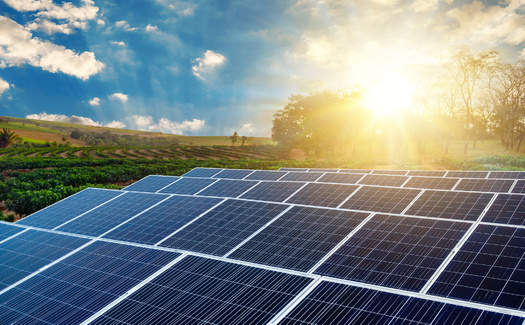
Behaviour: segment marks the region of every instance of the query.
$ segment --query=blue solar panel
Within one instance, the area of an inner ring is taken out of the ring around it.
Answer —
[[[332,184],[309,183],[286,202],[291,203],[307,205],[311,205],[325,207],[337,207],[355,191],[359,187],[355,185]]]
[[[525,193],[525,180],[518,180],[512,190],[512,193]]]
[[[308,168],[279,168],[279,171],[283,171],[296,172],[304,172],[308,171]]]
[[[484,171],[448,171],[448,172],[445,177],[465,178],[486,178],[488,174],[488,172]]]
[[[398,295],[393,293],[382,292],[371,289],[355,287],[343,284],[332,283],[323,281],[286,316],[279,324],[415,324],[515,324],[521,324],[525,318],[486,311],[474,308],[465,307],[412,297]]]
[[[443,177],[446,173],[446,171],[442,171],[420,170],[410,170],[407,175],[410,176],[426,176]]]
[[[314,272],[319,274],[390,287],[419,292],[470,227],[471,223],[452,222],[443,220],[439,220],[382,215],[375,215],[326,261]]]
[[[7,324],[51,323],[56,324],[78,324],[85,320],[127,291],[176,258],[180,255],[175,253],[111,243],[95,242],[49,268],[18,285],[0,296],[0,323]]]
[[[24,230],[24,228],[13,226],[7,223],[1,223],[0,221],[0,241],[4,240]]]
[[[340,173],[327,173],[319,179],[318,182],[337,183],[354,184],[358,182],[362,177],[363,179],[364,174],[360,174]]]
[[[176,182],[162,189],[159,193],[174,194],[181,194],[192,195],[200,191],[213,183],[218,181],[217,179],[201,178],[181,178]]]
[[[525,177],[525,172],[523,171],[492,171],[488,176],[488,178],[492,178],[509,179],[524,179]]]
[[[409,188],[434,189],[451,190],[455,187],[459,180],[458,178],[448,178],[426,177],[413,177],[407,181],[402,187]]]
[[[458,184],[455,189],[456,190],[470,191],[491,192],[508,192],[515,181],[511,180],[491,179],[462,179]]]
[[[198,257],[188,256],[154,279],[98,318],[93,324],[123,323],[130,324],[191,324],[195,323],[220,324],[263,324],[269,321],[300,292],[311,282],[311,278],[304,277]]]
[[[274,171],[260,170],[252,173],[244,179],[251,180],[277,180],[284,176],[287,172],[278,171]]]
[[[83,215],[76,219],[57,228],[57,230],[66,232],[94,236],[99,236],[139,213],[167,198],[169,196],[157,194],[141,193],[128,192],[123,195],[110,202]]]
[[[239,196],[254,186],[259,182],[255,181],[233,180],[226,179],[220,179],[215,183],[198,193],[198,195],[207,196],[230,197],[234,198]]]
[[[405,170],[374,170],[373,169],[372,174],[385,175],[406,175],[407,173],[407,171]]]
[[[213,176],[213,178],[217,178],[236,179],[242,179],[253,172],[253,170],[238,170],[226,169]]]
[[[487,222],[520,225],[525,226],[525,195],[503,194],[499,194],[483,218],[483,221]]]
[[[304,183],[294,182],[262,182],[240,197],[247,199],[251,199],[264,201],[279,202],[283,202],[294,193],[304,185]]]
[[[41,228],[52,229],[75,217],[80,215],[119,195],[124,193],[120,191],[97,189],[93,189],[89,188],[58,202],[27,217],[17,222],[19,224],[37,227]]]
[[[368,174],[372,172],[372,170],[368,169],[341,169],[340,168],[339,173],[353,173]]]
[[[185,177],[211,177],[223,170],[222,169],[216,168],[204,168],[198,167],[182,175]]]
[[[315,181],[323,175],[323,173],[309,172],[290,172],[280,179],[280,181]]]
[[[228,200],[176,233],[165,241],[160,244],[162,246],[222,256],[239,244],[245,239],[286,209],[288,206],[284,205],[236,200]]]
[[[0,244],[0,289],[3,289],[11,285],[48,264],[78,248],[89,241],[87,239],[33,230],[29,230]]]
[[[401,213],[413,200],[421,191],[419,190],[396,188],[389,188],[365,186],[360,189],[341,206],[341,208],[362,210],[369,211],[391,213]]]
[[[151,192],[153,193],[174,182],[179,179],[179,177],[173,176],[162,176],[150,175],[124,188],[124,190],[128,191]]]
[[[146,244],[155,244],[220,202],[222,199],[196,197],[174,196],[161,203],[130,221],[122,225],[102,237]]]
[[[429,291],[431,294],[521,310],[525,310],[525,229],[502,226],[482,225],[478,226],[474,232],[448,265]]]
[[[236,250],[228,257],[252,262],[302,271],[308,271],[342,240],[360,223],[366,218],[369,214],[354,212],[296,206],[281,216],[271,224]]]
[[[385,175],[366,175],[364,178],[359,181],[359,184],[368,185],[388,186],[399,187],[403,185],[408,179],[409,178],[405,176]]]

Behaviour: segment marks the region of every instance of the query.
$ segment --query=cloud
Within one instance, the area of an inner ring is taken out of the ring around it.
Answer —
[[[153,26],[149,24],[148,24],[145,29],[146,32],[152,32],[157,30],[158,28],[157,26]]]
[[[134,31],[138,29],[137,27],[130,27],[129,23],[127,21],[123,20],[121,21],[119,21],[115,22],[115,26],[119,28],[123,29],[127,31]]]
[[[100,100],[101,102],[100,98],[96,97],[92,98],[94,99],[88,100],[90,101],[88,103],[92,106],[99,106],[100,104]]]
[[[9,66],[21,65],[26,63],[31,65],[53,73],[60,72],[85,80],[102,70],[105,65],[101,62],[96,60],[94,53],[88,51],[78,54],[67,48],[55,44],[48,41],[43,41],[32,36],[31,32],[16,22],[6,17],[0,16],[0,59],[4,60]]]
[[[132,115],[131,118],[132,122],[137,126],[139,130],[154,132],[160,132],[172,134],[178,134],[182,135],[186,131],[197,131],[201,129],[205,126],[205,120],[193,119],[192,121],[186,120],[182,122],[174,122],[166,118],[161,118],[156,124],[151,116]]]
[[[522,60],[525,60],[525,48],[521,51],[520,56],[519,58]]]
[[[0,96],[6,91],[8,90],[10,86],[9,87],[9,83],[1,78],[0,79]]]
[[[122,41],[110,41],[111,44],[123,47],[125,47],[125,43]]]
[[[240,135],[249,134],[250,134],[254,132],[255,131],[255,127],[251,124],[253,123],[246,123],[242,125],[239,132],[242,134]]]
[[[216,70],[225,63],[226,59],[224,56],[219,53],[214,52],[210,50],[207,50],[202,57],[194,60],[195,65],[192,66],[192,70],[194,75],[200,79],[205,80],[210,77],[213,76]]]
[[[118,100],[122,102],[122,103],[126,103],[128,100],[128,95],[121,93],[115,93],[111,95],[108,97],[112,100]]]
[[[195,10],[197,7],[197,5],[193,3],[177,0],[157,0],[157,3],[163,4],[165,6],[169,9],[175,11],[177,15],[182,16],[190,16],[194,15]]]
[[[73,115],[70,117],[65,115],[57,114],[49,114],[42,112],[43,113],[27,115],[26,116],[27,119],[32,119],[39,120],[60,122],[78,124],[94,126],[103,126],[121,128],[125,127],[124,123],[117,121],[113,121],[105,125],[95,121],[90,118]]]

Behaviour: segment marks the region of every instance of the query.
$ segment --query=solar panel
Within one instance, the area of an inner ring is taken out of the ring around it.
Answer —
[[[162,176],[150,175],[124,188],[124,190],[128,191],[151,192],[153,193],[174,182],[179,179],[179,177],[173,176]]]
[[[311,168],[307,171],[312,172],[323,172],[321,173],[328,172],[336,173],[340,170],[338,169],[331,169],[315,168]]]
[[[207,196],[230,197],[237,197],[247,191],[259,183],[256,181],[232,180],[226,179],[221,179],[214,183],[208,187],[198,193],[198,195]]]
[[[366,218],[369,214],[337,210],[295,206],[284,214],[243,245],[233,252],[229,257],[252,262],[296,270],[307,271],[318,262],[342,240],[359,224]]]
[[[157,194],[141,193],[128,192],[123,195],[106,204],[91,211],[75,219],[56,228],[57,230],[72,233],[93,236],[99,236],[115,227],[139,213],[149,208],[167,198],[169,196]]]
[[[219,168],[207,168],[197,167],[186,173],[181,176],[188,177],[211,177],[223,170]]]
[[[174,196],[170,198],[115,229],[102,237],[145,244],[155,244],[159,242],[181,227],[213,207],[222,201],[222,199],[197,197],[178,196]]]
[[[486,178],[488,174],[488,172],[484,171],[448,171],[448,172],[445,177],[465,178]]]
[[[120,191],[88,188],[82,191],[56,203],[46,208],[36,212],[29,216],[17,222],[18,224],[32,226],[41,228],[52,229],[75,217],[76,217],[124,193]]]
[[[473,221],[477,220],[488,204],[494,195],[487,193],[476,193],[445,191],[440,191],[426,190],[411,206],[405,214],[412,215],[425,216],[450,219],[469,220]]]
[[[488,178],[492,178],[509,179],[524,179],[525,177],[525,172],[523,171],[491,171],[488,176]]]
[[[483,218],[483,221],[488,222],[506,224],[511,224],[525,226],[525,195],[503,194],[498,194],[495,200]]]
[[[379,212],[392,213],[401,213],[414,199],[421,191],[419,190],[396,188],[387,188],[367,186],[363,186],[341,206],[341,208]]]
[[[327,207],[337,207],[359,187],[355,185],[331,184],[325,184],[309,183],[286,202],[291,203]]]
[[[259,200],[263,201],[280,202],[284,201],[302,187],[305,183],[293,182],[262,182],[241,196],[242,198],[249,199]]]
[[[213,183],[218,181],[217,179],[201,178],[181,178],[176,182],[162,189],[159,193],[174,194],[181,194],[192,195],[202,190]]]
[[[512,193],[525,193],[525,180],[518,180],[512,190]]]
[[[407,175],[410,176],[421,176],[440,177],[444,177],[446,173],[446,171],[428,170],[410,170]]]
[[[455,178],[448,178],[426,177],[411,177],[408,181],[403,187],[410,188],[433,189],[452,190],[457,183],[458,183],[459,179]]]
[[[33,230],[29,230],[0,244],[0,290],[4,289],[59,258],[78,248],[89,241],[87,239],[46,232]]]
[[[251,174],[244,179],[251,180],[277,180],[284,176],[287,172],[277,171],[259,170],[261,171],[256,171]]]
[[[525,308],[525,229],[504,226],[482,225],[478,226],[474,232],[448,265],[430,289],[429,294],[454,298],[470,301],[522,310]]]
[[[375,215],[314,272],[318,274],[407,290],[418,291],[422,288],[472,224],[442,220],[402,217],[386,215]]]
[[[226,169],[213,176],[213,178],[217,178],[236,179],[242,179],[253,172],[255,171],[251,170],[240,170],[230,169]]]
[[[308,171],[308,168],[279,168],[279,171],[289,171],[289,172],[304,171],[304,172]]]
[[[398,187],[402,186],[408,179],[408,177],[402,176],[380,175],[366,175],[360,182],[359,180],[359,184],[368,185],[389,186]]]
[[[323,175],[323,173],[309,172],[290,172],[280,179],[280,181],[315,181]]]
[[[339,173],[327,173],[317,181],[319,182],[337,183],[356,184],[362,177],[363,179],[364,174],[359,174]]]
[[[340,169],[339,172],[342,173],[355,173],[368,174],[372,172],[372,170],[368,169]]]
[[[265,224],[277,216],[287,208],[287,205],[236,200],[229,199],[212,210],[180,230],[171,237],[159,244],[162,246],[221,256],[227,253]]]
[[[135,292],[97,319],[93,324],[121,323],[134,324],[158,324],[162,323],[179,324],[201,323],[216,324],[263,324],[269,321],[313,280],[305,277],[198,257],[188,256]]]
[[[523,322],[524,318],[486,311],[474,308],[465,307],[413,297],[403,296],[393,293],[323,281],[290,312],[279,324],[287,324],[503,324],[517,324]]]
[[[0,241],[2,241],[24,230],[24,228],[17,227],[12,225],[8,223],[1,223],[0,221]]]
[[[511,180],[489,179],[462,179],[458,184],[455,189],[456,190],[472,191],[489,192],[508,192],[515,181]]]
[[[13,288],[1,296],[2,303],[0,307],[0,324],[27,324],[32,323],[79,324],[181,254],[112,243],[95,242]]]
[[[406,175],[407,173],[407,171],[399,170],[374,170],[373,169],[372,174],[389,175]]]

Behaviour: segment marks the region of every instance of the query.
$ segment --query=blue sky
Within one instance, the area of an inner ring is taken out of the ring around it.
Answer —
[[[328,0],[213,0],[206,1],[156,0],[98,1],[0,0],[0,115],[94,124],[189,135],[227,135],[236,131],[243,135],[270,136],[272,115],[284,106],[290,94],[319,89],[337,89],[359,84],[366,86],[380,82],[382,78],[409,66],[438,63],[445,52],[452,46],[466,45],[475,51],[493,48],[499,50],[506,61],[525,59],[525,0],[491,1],[444,0],[382,0],[360,1]]]

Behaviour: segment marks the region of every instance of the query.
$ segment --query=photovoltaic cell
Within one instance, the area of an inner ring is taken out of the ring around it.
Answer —
[[[368,174],[372,172],[372,170],[368,169],[340,169],[339,172],[342,173],[353,173]]]
[[[286,172],[278,171],[259,170],[254,172],[245,178],[245,179],[250,180],[277,180],[282,177],[286,174]]]
[[[232,180],[226,179],[220,179],[220,180],[198,193],[198,195],[207,196],[230,197],[237,197],[245,192],[257,184],[259,182],[255,181]]]
[[[108,203],[87,213],[76,219],[57,228],[57,230],[67,232],[92,236],[98,236],[115,227],[130,218],[168,197],[167,195],[128,192],[123,195]]]
[[[315,181],[320,177],[324,174],[323,173],[309,172],[290,172],[280,179],[280,181]]]
[[[182,176],[187,177],[211,177],[223,170],[219,168],[205,168],[199,167],[194,169],[193,169]]]
[[[0,223],[0,241],[4,240],[24,230],[24,228],[13,226],[7,223]]]
[[[524,318],[449,304],[412,297],[403,296],[392,293],[376,291],[376,290],[323,281],[286,316],[280,324],[393,324],[521,324]]]
[[[15,323],[20,324],[39,323],[58,324],[79,324],[168,263],[180,255],[175,253],[111,243],[95,242],[13,288],[0,296],[0,323],[5,324]]]
[[[217,178],[236,179],[242,179],[253,172],[255,171],[251,170],[240,170],[226,169],[213,176],[213,178]]]
[[[455,178],[449,178],[427,177],[413,177],[402,187],[409,188],[434,189],[450,190],[458,183],[459,179]]]
[[[222,201],[221,199],[197,197],[178,196],[174,196],[170,198],[128,222],[120,226],[103,237],[107,238],[153,245],[157,243],[175,231],[217,204]]]
[[[50,263],[76,249],[89,241],[87,239],[33,230],[29,230],[0,244],[0,290],[4,289]]]
[[[430,294],[522,310],[525,306],[525,229],[502,226],[495,226],[480,224],[448,265],[429,291]]]
[[[188,256],[138,290],[97,319],[93,324],[123,323],[132,324],[205,324],[263,324],[269,321],[300,292],[310,283],[313,279],[263,269],[192,256]]]
[[[123,193],[123,191],[95,189],[89,188],[60,201],[46,208],[36,212],[29,216],[17,222],[17,224],[25,225],[48,229],[52,229],[75,217],[76,217]]]
[[[318,182],[336,183],[355,184],[364,176],[364,174],[360,174],[340,173],[327,173],[318,180]]]
[[[444,177],[444,176],[446,173],[446,171],[440,171],[422,170],[410,170],[407,175],[410,176],[421,176],[440,177]]]
[[[513,189],[512,188],[512,193],[525,193],[525,180],[518,180],[515,185]]]
[[[384,215],[375,215],[326,261],[314,272],[318,274],[412,291],[419,291],[423,287],[466,232],[472,224],[431,219],[412,218]]]
[[[180,179],[176,182],[162,189],[159,193],[174,194],[181,194],[192,195],[200,191],[213,183],[217,181],[217,179],[203,178],[184,178],[186,177]]]
[[[279,171],[286,171],[295,172],[304,171],[304,172],[308,171],[308,168],[279,168]]]
[[[160,244],[162,246],[222,256],[228,252],[261,227],[267,223],[287,208],[287,206],[277,204],[235,200],[230,199],[220,205],[178,232]]]
[[[321,173],[327,172],[336,173],[340,170],[336,169],[329,169],[315,168],[311,168],[307,171],[312,172],[323,172]]]
[[[484,171],[448,171],[448,172],[445,177],[465,178],[485,178],[488,174],[488,172]]]
[[[284,214],[266,228],[232,253],[228,257],[252,262],[290,269],[305,271],[309,270],[342,240],[359,224],[366,218],[368,214],[354,212],[296,206]]]
[[[487,179],[462,179],[456,187],[455,190],[471,191],[490,192],[508,192],[514,182],[513,180],[488,179]]]
[[[360,189],[341,206],[341,208],[390,213],[401,213],[414,199],[421,191],[413,189],[393,188],[385,188],[379,187],[365,186]]]
[[[302,189],[289,199],[286,203],[291,203],[307,205],[311,205],[325,207],[337,207],[359,187],[355,185],[331,184],[325,184],[309,183]]]
[[[498,194],[498,195],[485,215],[482,221],[495,223],[510,224],[525,226],[525,196],[521,195],[505,194]]]
[[[488,178],[492,178],[509,179],[524,179],[525,177],[525,172],[521,171],[492,171],[488,176]]]
[[[399,187],[405,183],[408,178],[408,177],[403,176],[383,175],[367,175],[358,183],[360,184],[369,185],[388,186]]]
[[[124,190],[128,191],[151,192],[153,193],[174,182],[179,179],[179,177],[173,176],[162,176],[150,175],[124,188]]]
[[[262,182],[240,197],[247,199],[275,202],[283,202],[300,188],[304,185],[304,183],[296,182],[277,182]]]
[[[373,169],[372,174],[390,175],[406,175],[407,173],[407,171],[405,170],[374,170]]]
[[[416,200],[408,210],[406,214],[410,215],[425,216],[451,219],[468,220],[473,221],[477,220],[495,194],[483,193],[476,193],[445,191],[439,191],[427,190]]]

